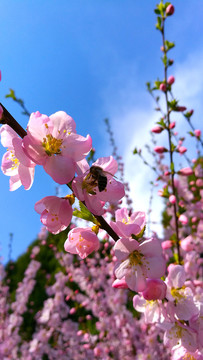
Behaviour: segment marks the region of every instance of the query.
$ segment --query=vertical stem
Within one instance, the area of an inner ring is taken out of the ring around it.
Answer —
[[[166,108],[167,129],[168,134],[169,148],[170,159],[171,179],[172,192],[176,197],[178,202],[174,181],[174,173],[175,173],[173,164],[173,153],[171,137],[170,122],[170,112],[168,104],[168,93],[167,88],[165,92]],[[180,240],[179,239],[179,229],[177,211],[177,207],[176,203],[172,205],[173,207],[174,216],[175,222],[176,244],[178,258],[178,262],[180,265],[181,261],[180,248],[179,244]],[[167,52],[165,46],[165,39],[164,24],[164,20],[165,20],[162,16],[162,37],[164,52],[165,56],[167,56]],[[167,86],[167,66],[165,63],[164,68],[164,78],[166,86]]]

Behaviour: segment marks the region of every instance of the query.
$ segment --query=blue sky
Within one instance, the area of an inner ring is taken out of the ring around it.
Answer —
[[[154,104],[145,89],[145,83],[162,77],[163,71],[160,60],[161,37],[154,25],[156,20],[153,10],[157,2],[152,0],[59,0],[17,0],[2,0],[0,5],[1,17],[1,41],[0,68],[2,72],[2,81],[0,85],[0,100],[25,129],[28,119],[21,114],[21,109],[9,99],[4,98],[10,87],[15,90],[17,96],[23,98],[30,112],[38,110],[42,113],[49,115],[59,110],[64,110],[75,119],[78,133],[85,136],[89,133],[93,139],[93,145],[97,151],[97,157],[110,155],[111,150],[103,119],[109,116],[119,150],[126,163],[126,179],[130,182],[132,195],[136,208],[145,210],[149,200],[148,183],[149,179],[148,170],[137,158],[132,156],[134,146],[141,147],[149,141],[149,130],[157,120],[157,114],[153,112]],[[175,61],[170,71],[176,78],[174,92],[182,104],[195,109],[194,122],[196,127],[202,128],[203,68],[203,25],[202,20],[203,4],[202,0],[174,0],[175,13],[167,22],[167,38],[171,41],[175,40],[176,48],[170,52]],[[23,252],[31,241],[35,239],[41,225],[38,214],[34,212],[34,203],[43,197],[55,194],[56,184],[37,166],[34,184],[29,192],[21,188],[14,192],[9,192],[8,177],[0,174],[1,199],[0,206],[0,241],[1,253],[6,261],[8,254],[9,232],[14,234],[12,253],[14,259]],[[159,216],[160,200],[156,204],[155,219]],[[178,118],[179,128],[185,127],[183,120]],[[0,147],[0,156],[4,154],[4,149]]]

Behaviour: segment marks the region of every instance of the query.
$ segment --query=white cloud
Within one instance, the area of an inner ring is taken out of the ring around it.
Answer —
[[[135,147],[143,149],[145,144],[150,144],[150,130],[159,118],[158,113],[153,110],[155,106],[150,99],[148,94],[148,100],[145,92],[141,93],[139,89],[132,82],[131,72],[129,70],[130,79],[122,77],[114,80],[105,92],[104,99],[104,104],[105,110],[110,119],[116,143],[118,146],[118,153],[122,155],[125,165],[125,179],[130,182],[131,194],[135,210],[149,211],[150,187],[149,182],[155,179],[155,174],[146,166],[142,162],[137,155],[133,155],[132,152]],[[195,127],[202,127],[201,113],[203,109],[202,105],[203,91],[203,53],[196,53],[191,55],[182,63],[177,63],[174,67],[174,75],[176,79],[174,86],[174,93],[177,99],[180,99],[180,105],[185,105],[188,109],[195,108],[194,123]],[[163,199],[159,198],[156,188],[154,192],[154,197],[152,205],[153,211],[151,216],[153,221],[160,222],[163,205]],[[177,123],[177,131],[190,131],[182,114],[176,113],[174,119]],[[159,143],[165,141],[162,136],[158,134],[157,139]],[[156,229],[160,235],[161,230],[161,226],[157,226],[152,229]],[[136,100],[142,98],[139,104]],[[188,144],[194,140],[191,138]],[[149,159],[149,155],[147,155],[147,160]],[[192,144],[194,148],[194,141]]]

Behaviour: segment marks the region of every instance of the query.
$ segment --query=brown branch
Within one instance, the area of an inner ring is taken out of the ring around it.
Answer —
[[[22,138],[28,134],[26,132],[21,126],[13,117],[4,106],[0,103],[1,108],[2,106],[3,112],[2,116],[0,120],[0,124],[6,124],[8,125]]]

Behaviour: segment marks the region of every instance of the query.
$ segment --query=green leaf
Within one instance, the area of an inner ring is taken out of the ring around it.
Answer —
[[[165,67],[168,65],[168,59],[165,53],[163,57],[161,57],[161,59]]]
[[[161,32],[162,30],[162,24],[161,17],[158,16],[157,19],[156,29],[160,30]]]
[[[79,201],[80,211],[77,209],[76,208],[73,212],[73,215],[79,218],[81,218],[88,221],[95,223],[93,224],[98,224],[98,223],[96,219],[93,215],[86,207],[81,201]]]
[[[155,9],[154,12],[158,15],[162,14],[161,13],[159,9]]]
[[[131,235],[132,238],[136,240],[138,240],[143,237],[146,227],[147,226],[144,226],[140,233],[136,235],[132,234]]]
[[[171,141],[171,151],[174,152],[176,148],[175,143],[174,145]]]
[[[15,95],[15,91],[13,89],[9,89],[10,91],[10,93],[6,95],[5,94],[5,98],[11,98],[16,101],[17,99]]]
[[[165,123],[163,118],[161,118],[160,121],[157,122],[157,124],[164,128],[165,128]]]
[[[167,40],[166,39],[164,43],[166,51],[168,51],[174,47],[175,47],[175,43],[174,42],[170,42]]]
[[[190,134],[193,138],[195,136],[193,132],[191,131],[189,131],[188,134]]]
[[[137,154],[138,152],[137,148],[136,147],[133,151],[133,154]]]
[[[171,162],[170,167],[172,173],[174,173],[174,164],[175,163]]]

